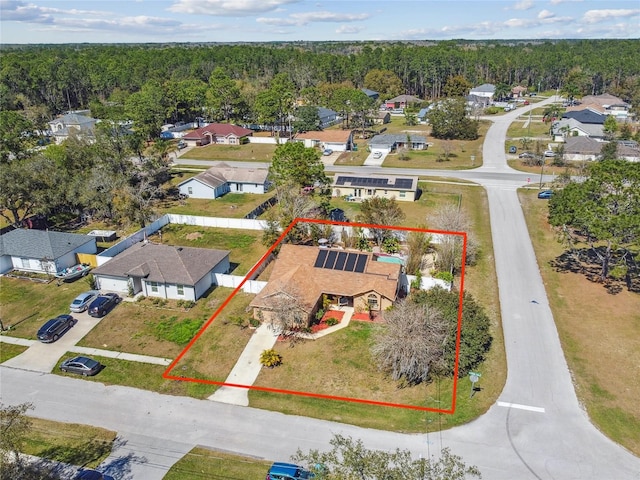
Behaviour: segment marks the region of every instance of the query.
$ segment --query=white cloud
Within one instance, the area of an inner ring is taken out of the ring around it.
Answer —
[[[513,7],[513,9],[518,10],[528,10],[532,8],[533,8],[534,4],[533,0],[520,0],[520,1],[516,3]]]
[[[574,2],[581,2],[584,0],[550,0],[550,2],[552,5],[556,5],[561,3]]]
[[[540,11],[537,17],[538,19],[542,20],[549,19],[556,16],[555,15],[555,14],[546,9],[541,11]]]
[[[204,15],[217,16],[236,16],[238,17],[256,15],[254,14],[268,12],[278,10],[281,6],[289,4],[297,3],[301,0],[177,0],[177,2],[170,6],[168,10],[175,13],[180,13]]]
[[[582,20],[588,23],[595,23],[606,20],[610,19],[614,19],[620,17],[628,17],[640,15],[640,9],[603,9],[601,10],[589,10],[583,14]]]
[[[361,21],[370,17],[370,15],[365,13],[361,14],[342,14],[325,11],[317,11],[315,12],[309,12],[292,14],[287,18],[265,17],[258,18],[257,22],[270,25],[285,26],[302,26],[310,23],[325,22],[336,22],[336,23]]]
[[[341,34],[354,34],[358,33],[364,29],[364,27],[352,25],[342,25],[336,29],[334,33]]]

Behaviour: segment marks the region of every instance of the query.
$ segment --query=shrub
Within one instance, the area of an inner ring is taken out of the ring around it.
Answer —
[[[142,302],[146,300],[147,298],[147,297],[140,295],[142,296],[139,296],[136,300],[136,302]]]
[[[333,326],[338,324],[339,322],[340,324],[339,320],[333,317],[329,317],[325,322],[328,326]]]
[[[176,301],[176,305],[180,308],[189,309],[194,307],[195,306],[195,302],[191,300],[181,300],[183,299]]]
[[[278,366],[282,363],[282,356],[273,349],[267,349],[262,352],[260,356],[260,362],[263,366],[271,368]]]
[[[202,320],[190,319],[178,320],[178,317],[174,316],[167,319],[163,317],[160,322],[154,324],[149,320],[146,325],[151,325],[155,335],[159,340],[166,340],[181,345],[185,345],[190,341],[200,328],[204,321]]]
[[[253,317],[250,317],[249,322],[250,326],[256,328],[260,326],[261,324],[260,320],[257,319]]]
[[[484,110],[484,112],[485,114],[490,115],[494,115],[504,110],[498,107],[489,107]]]
[[[452,283],[454,279],[454,277],[452,273],[444,271],[437,271],[433,276],[434,278],[442,280],[448,282],[448,283]]]

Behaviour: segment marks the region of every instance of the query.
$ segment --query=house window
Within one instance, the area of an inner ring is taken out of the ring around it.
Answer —
[[[402,191],[399,192],[399,197],[401,198],[405,198],[406,196],[406,192]]]
[[[151,288],[151,292],[156,293],[158,293],[158,283],[156,282],[149,282],[149,284]]]
[[[191,195],[193,194],[193,187],[189,186],[188,189],[188,194]]]
[[[176,285],[177,289],[177,295],[184,296],[184,285]]]
[[[366,192],[366,194],[370,196],[374,195],[375,191],[372,189],[367,189]]]
[[[243,184],[241,183],[237,183],[236,186],[236,191],[238,192],[242,192],[243,190]]]
[[[367,298],[367,302],[370,309],[372,310],[376,310],[379,308],[378,301],[378,297],[374,294],[369,294]]]

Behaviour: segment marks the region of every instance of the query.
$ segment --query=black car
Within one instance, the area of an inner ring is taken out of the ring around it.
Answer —
[[[48,321],[37,331],[37,337],[41,342],[46,343],[54,342],[63,334],[73,326],[77,321],[70,315],[64,314]]]
[[[63,361],[60,367],[61,371],[74,373],[85,376],[92,376],[97,374],[104,366],[97,361],[88,357],[78,356]]]
[[[105,315],[116,305],[121,301],[120,297],[115,293],[109,293],[101,294],[93,300],[89,306],[88,310],[88,314],[93,317],[101,317]]]

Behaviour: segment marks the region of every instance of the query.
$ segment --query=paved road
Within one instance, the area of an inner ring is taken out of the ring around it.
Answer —
[[[364,439],[366,447],[385,449],[406,448],[418,455],[432,454],[442,446],[448,446],[468,463],[478,465],[485,479],[605,479],[640,480],[640,460],[605,437],[593,427],[578,403],[560,344],[516,192],[524,174],[512,172],[505,164],[503,138],[508,125],[524,108],[495,119],[484,144],[484,167],[474,171],[443,171],[445,176],[477,181],[487,189],[488,194],[508,365],[507,382],[498,402],[487,413],[472,423],[436,434],[410,435],[379,431],[214,402],[167,396],[121,387],[106,387],[95,383],[2,367],[2,401],[8,403],[31,401],[36,405],[35,415],[62,421],[87,423],[117,430],[128,442],[130,457],[120,455],[112,465],[121,466],[119,479],[160,479],[163,469],[191,446],[199,445],[270,459],[286,459],[297,449],[326,448],[332,435],[338,433]],[[422,175],[435,176],[434,171],[421,171]]]

